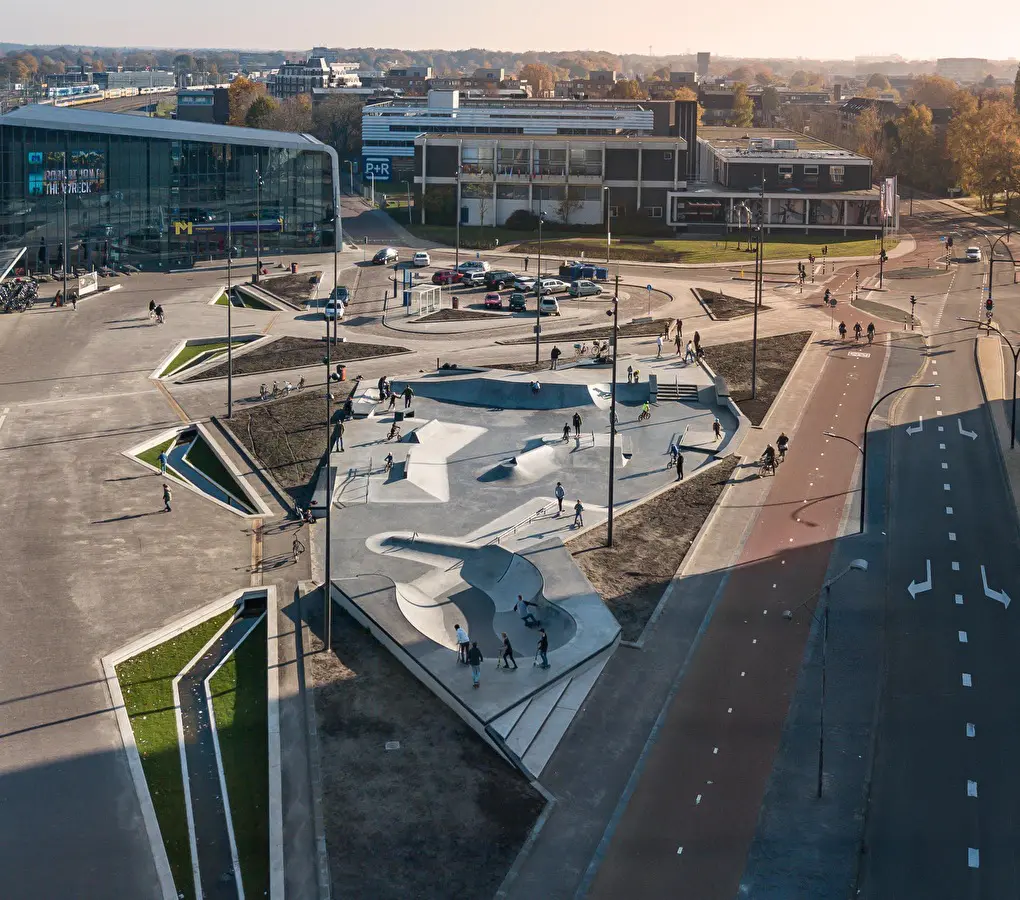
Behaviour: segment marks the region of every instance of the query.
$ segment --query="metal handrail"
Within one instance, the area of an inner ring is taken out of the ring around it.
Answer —
[[[526,519],[519,522],[501,532],[487,542],[484,546],[500,543],[502,539],[514,533],[521,528],[529,524],[545,514],[552,505],[552,503],[541,506],[536,513]]]

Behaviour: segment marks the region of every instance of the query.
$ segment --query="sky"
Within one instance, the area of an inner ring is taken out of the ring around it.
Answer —
[[[293,7],[263,2],[248,4],[184,0],[167,3],[139,3],[135,0],[106,0],[99,15],[94,6],[73,0],[49,0],[43,14],[30,2],[11,3],[3,14],[3,40],[45,44],[252,49],[307,49],[313,46],[465,49],[471,47],[518,51],[588,49],[624,53],[671,54],[707,50],[719,56],[837,58],[896,53],[910,60],[964,55],[1003,60],[1020,56],[1020,20],[1016,0],[986,0],[968,17],[968,6],[949,0],[857,0],[853,3],[820,4],[815,0],[732,0],[724,7],[678,5],[675,0],[645,0],[637,7],[597,0],[580,5],[544,0],[517,0],[512,4],[463,3],[450,0],[389,0],[383,5],[343,0],[302,0]]]

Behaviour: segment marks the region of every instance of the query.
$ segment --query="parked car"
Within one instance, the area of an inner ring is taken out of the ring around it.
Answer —
[[[395,248],[387,247],[378,251],[374,254],[372,262],[377,265],[384,265],[398,260],[398,252]]]
[[[539,293],[543,295],[568,291],[567,283],[555,278],[542,278],[540,281]]]
[[[485,273],[481,271],[471,271],[463,273],[461,283],[466,286],[473,287],[484,286],[485,282]]]
[[[969,261],[980,262],[982,258],[981,248],[974,246],[966,248],[966,259]]]
[[[560,311],[559,304],[555,297],[548,296],[544,296],[540,298],[540,313],[543,315],[553,315],[560,316]]]
[[[323,308],[323,317],[328,320],[337,319],[342,318],[344,314],[346,303],[337,298],[329,298]]]
[[[488,262],[481,260],[469,260],[462,263],[457,267],[459,271],[464,273],[477,271],[483,273],[490,271],[491,267]]]
[[[485,294],[483,303],[485,308],[502,309],[502,298],[500,294],[495,292],[490,292]]]
[[[494,290],[501,290],[512,285],[516,277],[515,273],[505,270],[491,270],[485,273],[485,282],[487,287]]]
[[[571,283],[568,290],[571,296],[575,297],[594,296],[600,295],[604,289],[599,285],[589,280],[576,280]]]
[[[418,251],[413,255],[412,262],[412,266],[417,267],[423,267],[430,266],[431,262],[429,254],[424,251]]]
[[[463,273],[453,270],[441,270],[434,273],[431,280],[433,284],[442,285],[450,285],[460,283],[463,279]]]
[[[509,309],[512,311],[526,311],[527,307],[527,299],[525,294],[520,292],[515,291],[509,295]]]
[[[526,293],[534,290],[536,278],[526,275],[518,275],[513,282],[513,288],[517,291],[525,292]]]

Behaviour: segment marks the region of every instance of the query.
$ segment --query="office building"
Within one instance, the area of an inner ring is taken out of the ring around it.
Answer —
[[[226,125],[229,118],[229,88],[210,86],[178,90],[176,119],[180,121],[200,122]]]
[[[613,218],[647,217],[664,222],[668,193],[685,187],[687,142],[679,136],[589,135],[424,134],[415,138],[414,181],[422,195],[421,220],[426,224],[428,208],[445,210],[449,220],[433,224],[453,224],[458,213],[463,225],[501,225],[517,210],[529,210],[569,224],[595,224],[606,220],[607,211]],[[442,200],[434,203],[429,194],[438,195]]]
[[[356,73],[358,67],[357,63],[329,63],[321,57],[313,57],[304,62],[282,64],[276,73],[269,75],[266,80],[267,92],[274,98],[285,99],[303,94],[311,94],[314,88],[347,87],[360,87],[361,83]]]
[[[708,77],[711,59],[711,52],[698,52],[696,58],[696,70],[700,81]]]
[[[67,259],[76,266],[128,263],[150,271],[186,267],[204,259],[225,258],[228,234],[237,256],[252,257],[258,241],[266,254],[312,252],[333,246],[334,199],[338,189],[338,164],[335,150],[306,135],[33,104],[0,116],[0,210],[17,209],[18,215],[0,215],[0,246],[27,246],[30,267],[43,271],[63,264],[67,228]]]
[[[989,73],[990,67],[987,59],[979,58],[941,58],[936,61],[936,74],[961,84],[972,84],[983,80]]]
[[[148,88],[172,88],[176,84],[174,72],[148,69],[134,70],[118,69],[114,71],[92,72],[92,82],[104,90],[131,88],[142,90]]]

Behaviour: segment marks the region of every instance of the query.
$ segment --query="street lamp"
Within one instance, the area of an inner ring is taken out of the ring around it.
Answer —
[[[757,217],[757,227],[755,254],[755,285],[753,315],[751,391],[751,400],[756,399],[756,371],[758,320],[758,311],[763,299],[763,270],[764,262],[763,231],[765,173],[763,168],[760,192],[760,202]]]
[[[405,184],[406,192],[408,223],[410,225],[412,224],[411,201],[410,189],[408,180],[405,180],[401,183]]]
[[[350,191],[353,196],[354,193],[354,178],[353,161],[349,160],[345,160],[346,163],[349,169],[350,181]]]
[[[822,798],[824,754],[824,722],[827,681],[827,650],[830,606],[829,602],[831,587],[851,571],[868,571],[868,561],[863,559],[853,559],[843,571],[825,583],[820,591],[813,594],[795,609],[784,611],[783,616],[788,621],[793,619],[795,613],[816,596],[824,594],[824,603],[821,621],[818,617],[817,609],[811,613],[813,619],[822,626],[821,689],[819,716],[816,799]]]
[[[606,253],[607,273],[610,265],[611,247],[611,192],[609,186],[604,186],[603,190],[606,215]]]
[[[610,418],[610,439],[608,497],[607,546],[612,548],[613,542],[615,468],[615,443],[617,418],[616,409],[617,356],[618,352],[618,311],[619,307],[618,290],[620,277],[617,273],[614,282],[614,294],[612,299],[613,307],[605,312],[613,318],[612,345],[612,368]]]
[[[865,517],[867,444],[870,419],[880,404],[889,397],[899,392],[915,388],[936,388],[941,386],[937,383],[927,383],[923,384],[909,384],[891,390],[878,399],[871,408],[865,420],[862,444],[858,444],[850,438],[831,432],[823,432],[823,435],[844,441],[853,445],[862,455],[860,525],[859,532],[863,534],[865,530]]]
[[[325,539],[324,625],[324,649],[327,654],[331,647],[332,623],[331,580],[331,513],[333,488],[331,460],[332,443],[331,348],[329,330],[329,320],[326,316],[325,323],[326,337],[325,376],[326,434],[325,477],[326,484],[325,501],[326,508]]]
[[[1013,357],[1013,382],[1011,424],[1011,436],[1010,449],[1014,449],[1015,445],[1016,427],[1017,374],[1017,369],[1020,364],[1020,345],[1015,349],[1008,338],[996,326],[992,325],[990,321],[983,323],[979,320],[958,317],[958,320],[977,324],[979,328],[983,326],[997,333],[1006,342]]]
[[[261,191],[263,186],[263,182],[260,172],[260,162],[256,159],[255,175],[256,187],[256,201],[257,205],[256,216],[256,268],[254,281],[258,283],[260,279],[261,267]]]
[[[227,390],[227,418],[232,419],[232,303],[231,298],[232,280],[231,276],[232,238],[232,221],[231,214],[228,210],[227,235],[227,289],[226,293],[227,307],[227,363],[228,367]]]
[[[456,234],[455,243],[455,269],[459,269],[460,230],[462,195],[462,184],[461,180],[462,166],[458,156],[457,173],[455,223]],[[460,148],[458,148],[458,154],[460,153]]]
[[[999,244],[1008,239],[1008,230],[1005,234],[1001,235],[993,242],[988,235],[984,235],[990,246],[989,255],[989,282],[988,291],[989,313],[988,317],[991,322],[991,305],[993,302],[994,271],[995,251]],[[1014,284],[1016,280],[1016,262],[1009,247],[1005,246],[1007,252],[1014,267]]]
[[[535,291],[536,295],[536,315],[535,338],[535,364],[539,364],[540,358],[541,311],[541,279],[542,257],[542,227],[544,220],[544,214],[541,210],[541,198],[540,200],[540,211],[538,217],[539,245],[538,258],[538,265],[536,273]]]

